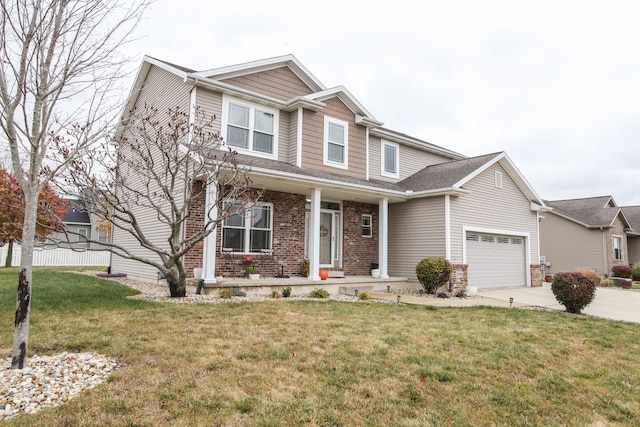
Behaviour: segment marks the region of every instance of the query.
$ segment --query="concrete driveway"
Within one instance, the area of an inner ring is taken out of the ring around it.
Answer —
[[[625,290],[618,288],[604,288],[598,287],[593,301],[582,312],[589,315],[608,319],[640,323],[640,292],[633,290]],[[512,297],[514,306],[535,306],[564,311],[565,307],[558,303],[553,294],[549,283],[543,283],[543,287],[523,287],[480,290],[478,294],[486,298],[508,301]]]

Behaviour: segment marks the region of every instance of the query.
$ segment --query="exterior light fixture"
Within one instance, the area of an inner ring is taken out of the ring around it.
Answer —
[[[390,293],[390,285],[387,285],[387,293]]]
[[[358,289],[355,289],[355,295],[357,298],[358,294]]]
[[[401,299],[401,295],[399,293],[397,296],[397,303],[399,304]]]
[[[513,304],[514,298],[512,297],[509,298],[510,308],[512,307],[512,302]]]

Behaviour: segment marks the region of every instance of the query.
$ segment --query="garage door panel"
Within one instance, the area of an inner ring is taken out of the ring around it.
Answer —
[[[524,286],[526,281],[525,266],[524,238],[514,236],[490,235],[475,233],[468,233],[466,237],[467,243],[467,258],[469,281],[469,285],[481,287]]]

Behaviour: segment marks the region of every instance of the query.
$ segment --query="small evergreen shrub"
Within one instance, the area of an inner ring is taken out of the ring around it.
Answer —
[[[371,299],[371,295],[367,292],[366,291],[358,294],[358,299],[364,301],[369,300]]]
[[[450,262],[446,258],[432,257],[421,259],[421,261],[416,265],[416,274],[419,281],[427,294],[434,294],[437,290],[439,288],[448,282],[453,271],[453,268]]]
[[[616,265],[612,267],[612,276],[614,277],[627,278],[631,278],[631,276],[632,272],[630,267],[626,265]]]
[[[233,288],[232,290],[231,288],[231,296],[240,297],[246,297],[246,293],[242,291],[238,290],[240,289]]]
[[[329,293],[325,290],[321,288],[317,288],[312,291],[310,295],[311,298],[319,298],[324,299],[329,298]]]
[[[231,289],[227,288],[223,288],[218,291],[218,297],[222,299],[231,299],[232,297],[232,293]]]
[[[634,268],[632,271],[631,276],[633,281],[640,281],[640,268]]]
[[[551,287],[553,293],[560,304],[564,305],[567,311],[571,313],[580,313],[582,309],[592,302],[595,295],[596,285],[594,281],[588,277],[580,273],[574,272],[563,272],[555,274]]]
[[[291,295],[292,289],[289,285],[288,287],[286,287],[281,291],[282,297],[287,298],[289,298]]]

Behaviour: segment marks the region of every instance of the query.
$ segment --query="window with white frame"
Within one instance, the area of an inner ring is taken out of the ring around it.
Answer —
[[[272,248],[272,216],[273,206],[270,204],[258,204],[246,209],[241,203],[227,203],[224,210],[230,214],[223,220],[221,248],[229,249],[233,252],[246,253],[258,253]]]
[[[223,134],[225,143],[241,152],[244,151],[271,157],[276,155],[276,149],[278,134],[278,111],[264,106],[243,101],[236,100],[232,98],[224,97],[223,102]]]
[[[381,149],[382,157],[381,162],[382,166],[381,175],[394,178],[399,178],[399,148],[398,144],[383,140]]]
[[[347,122],[325,116],[324,125],[324,164],[336,167],[347,168],[348,162],[348,124]]]
[[[623,260],[622,243],[622,237],[618,236],[613,236],[613,244],[614,260]]]
[[[372,215],[370,214],[363,214],[362,217],[362,236],[365,237],[372,237]]]

